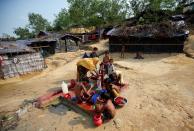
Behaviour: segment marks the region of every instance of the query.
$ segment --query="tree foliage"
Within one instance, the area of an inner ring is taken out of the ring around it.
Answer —
[[[33,36],[32,32],[31,34],[28,28],[27,27],[21,28],[23,27],[19,27],[17,28],[16,28],[14,32],[19,38],[20,39],[26,39],[34,37]]]
[[[29,13],[28,18],[29,24],[24,28],[20,27],[15,30],[15,34],[19,36],[20,38],[24,38],[31,37],[33,33],[34,34],[38,33],[40,31],[52,31],[53,29],[56,31],[65,31],[70,27],[74,25],[81,25],[87,27],[92,26],[101,27],[109,25],[114,25],[119,23],[130,16],[137,16],[143,12],[148,11],[148,12],[145,17],[147,17],[151,18],[150,21],[146,21],[146,22],[155,21],[155,22],[159,21],[162,16],[158,16],[157,13],[149,13],[150,10],[154,12],[160,11],[161,10],[165,10],[166,12],[170,11],[174,11],[181,12],[182,8],[182,5],[180,4],[175,0],[67,0],[69,4],[69,8],[67,9],[63,9],[57,14],[52,27],[48,21],[39,14],[33,13]],[[143,19],[141,19],[142,23]]]
[[[132,6],[130,6],[132,10],[130,11],[132,11],[134,16],[135,16],[142,12],[146,10],[158,11],[163,10],[175,10],[176,8],[176,4],[177,4],[179,3],[175,0],[130,0],[130,5]]]
[[[34,37],[39,31],[45,31],[52,30],[52,27],[48,21],[39,14],[35,13],[30,13],[28,16],[28,20],[29,24],[28,24],[24,27],[19,27],[14,30],[14,32],[19,38],[20,39],[25,39]]]
[[[29,25],[30,29],[32,29],[33,32],[38,33],[40,31],[45,31],[51,28],[51,27],[48,21],[39,14],[34,13],[30,13],[28,16]]]
[[[126,18],[127,12],[127,4],[125,0],[68,0],[70,6],[68,10],[64,9],[57,15],[54,26],[55,26],[55,29],[65,29],[70,26],[73,25],[93,26],[97,26],[100,27],[109,24],[113,24],[117,22],[121,21]]]
[[[62,9],[56,17],[56,19],[54,21],[54,30],[61,31],[61,30],[65,30],[72,24],[72,20],[71,20],[69,12],[65,9]]]
[[[64,9],[58,14],[55,21],[55,25],[54,25],[56,30],[63,30],[68,28],[69,26],[73,25],[94,26],[100,27],[105,26],[111,24],[115,24],[120,22],[131,15],[135,15],[134,16],[138,15],[142,12],[148,10],[156,11],[163,10],[174,10],[176,6],[176,0],[67,0],[69,4],[70,5],[68,10]],[[159,20],[159,18],[152,18],[156,20]],[[158,17],[162,17],[160,16],[155,16]]]

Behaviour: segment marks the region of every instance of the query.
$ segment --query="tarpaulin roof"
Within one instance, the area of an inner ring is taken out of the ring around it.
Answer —
[[[16,42],[15,41],[11,42],[4,42],[0,41],[0,54],[4,54],[15,53],[22,53],[26,52],[24,53],[31,52],[36,52],[31,48],[21,44],[16,44]]]
[[[18,40],[15,42],[19,45],[30,45],[34,43],[41,42],[55,42],[58,40],[51,38],[33,38],[35,39],[23,40]]]

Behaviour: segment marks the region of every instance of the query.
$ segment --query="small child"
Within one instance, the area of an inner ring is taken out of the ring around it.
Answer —
[[[105,55],[103,58],[103,63],[105,71],[105,74],[108,74],[108,65],[110,60],[110,56],[108,50],[107,52],[106,50]]]
[[[101,101],[97,101],[96,105],[95,103],[96,108],[95,109],[97,113],[103,113],[103,114],[106,119],[110,119],[114,118],[115,114],[116,114],[116,110],[114,105],[111,100],[110,95],[106,93],[103,93],[101,96],[102,101],[101,99]]]
[[[115,73],[115,68],[113,64],[113,59],[111,58],[108,65],[108,74],[109,76],[114,73]]]
[[[90,58],[98,57],[97,53],[98,49],[97,47],[94,47],[90,55]]]
[[[103,58],[103,63],[106,63],[104,64],[109,63],[110,58],[109,51],[105,51],[105,56]]]
[[[116,82],[118,78],[117,79],[117,74],[115,68],[113,64],[113,59],[110,59],[110,62],[108,66],[108,72],[109,80],[113,81],[111,82]]]

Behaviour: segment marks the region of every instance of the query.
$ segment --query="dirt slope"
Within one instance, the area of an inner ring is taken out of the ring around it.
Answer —
[[[184,54],[165,54],[145,55],[145,60],[133,60],[134,54],[127,54],[124,59],[120,59],[118,54],[112,54],[118,69],[122,71],[124,75],[124,79],[129,85],[129,89],[124,94],[128,100],[128,104],[123,108],[118,110],[115,118],[109,122],[97,128],[93,127],[91,120],[67,109],[68,108],[62,106],[55,108],[54,107],[48,110],[33,109],[26,113],[19,123],[19,126],[14,130],[21,131],[35,131],[33,130],[42,131],[73,131],[77,130],[82,131],[93,130],[100,131],[105,130],[112,131],[116,130],[125,131],[140,131],[145,130],[152,131],[183,131],[181,130],[190,131],[194,130],[194,69],[194,60],[185,56]],[[52,71],[27,80],[3,85],[0,89],[0,102],[1,110],[6,108],[10,109],[15,105],[24,99],[29,99],[43,94],[48,91],[60,86],[61,81],[75,78],[76,74],[76,61],[79,59],[76,59],[67,64],[57,68]]]

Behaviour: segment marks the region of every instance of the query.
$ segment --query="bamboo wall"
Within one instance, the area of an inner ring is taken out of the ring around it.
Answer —
[[[46,67],[44,59],[40,53],[29,53],[31,54],[18,55],[10,57],[6,56],[3,56],[3,61],[0,66],[0,77],[4,79],[10,78],[13,77],[18,76],[32,72],[40,71],[44,69]],[[15,63],[14,61],[15,59]]]

